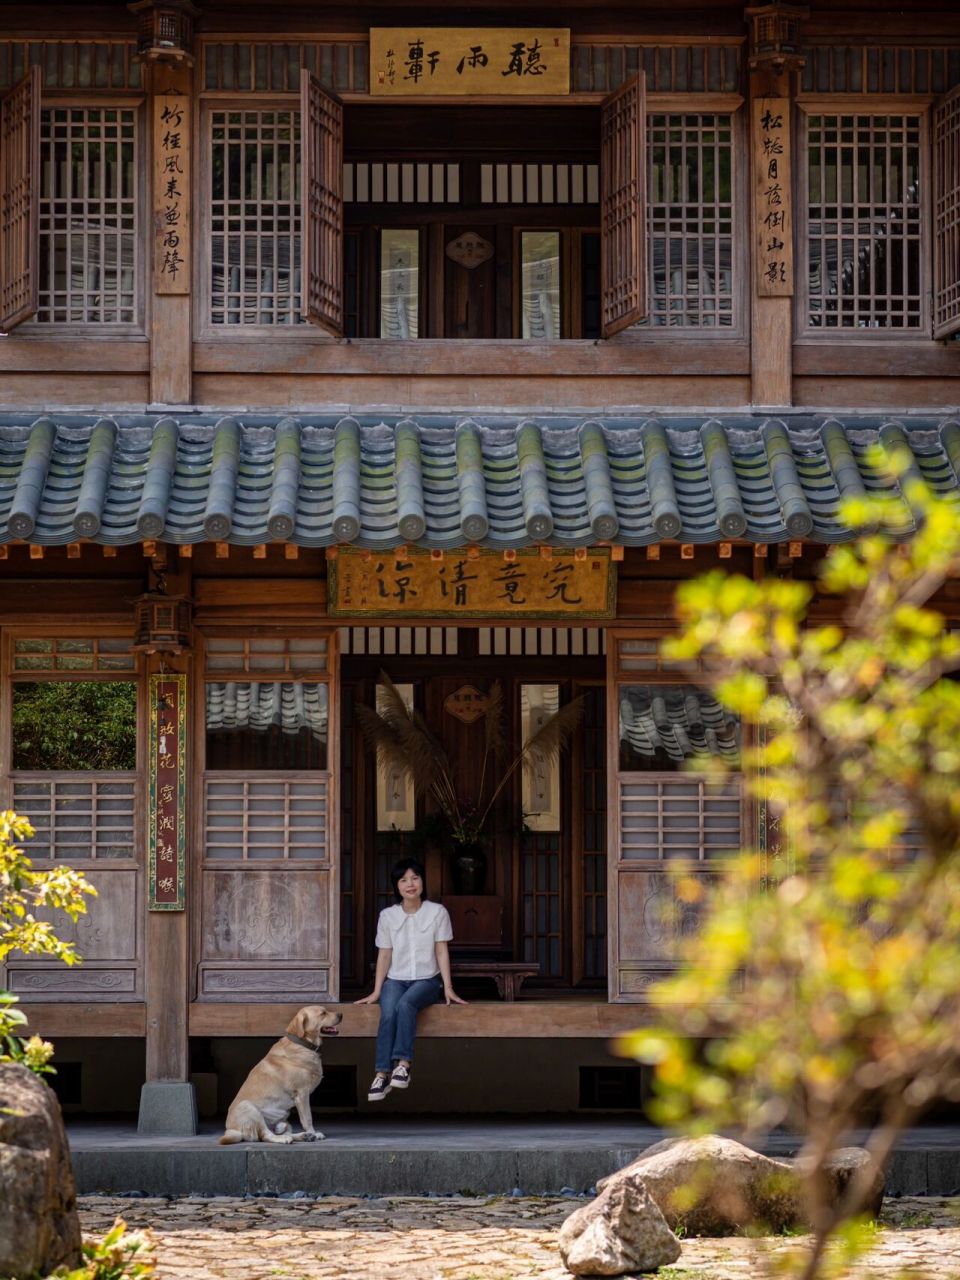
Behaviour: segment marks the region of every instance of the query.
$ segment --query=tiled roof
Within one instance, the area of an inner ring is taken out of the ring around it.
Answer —
[[[736,760],[740,751],[739,721],[706,691],[685,687],[632,685],[622,687],[620,698],[620,736],[635,754],[653,759],[659,751],[675,762],[682,763],[691,757],[708,755]]]
[[[318,683],[255,681],[227,681],[206,683],[206,726],[209,731],[248,729],[263,732],[275,727],[287,734],[294,735],[307,728],[316,739],[325,740],[327,729],[327,707],[324,687]]]
[[[429,414],[392,421],[361,415],[341,418],[110,418],[43,417],[31,423],[0,420],[0,543],[17,539],[50,546],[85,539],[116,546],[154,538],[182,544],[211,540],[246,545],[285,540],[306,547],[350,543],[377,549],[406,543],[444,549],[475,543],[502,549],[536,543],[571,546],[609,542],[642,546],[667,539],[699,544],[740,538],[761,543],[797,539],[836,543],[851,536],[837,514],[842,497],[896,488],[897,482],[871,451],[878,443],[886,456],[897,452],[939,492],[957,492],[960,472],[960,421],[913,419],[793,417],[540,419],[457,419]],[[912,528],[912,516],[904,505],[903,532]]]

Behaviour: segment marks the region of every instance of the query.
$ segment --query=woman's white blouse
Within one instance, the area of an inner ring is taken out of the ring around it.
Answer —
[[[453,935],[449,913],[442,905],[428,900],[423,902],[416,912],[405,912],[401,903],[380,912],[376,937],[377,948],[392,948],[391,964],[387,975],[390,979],[409,981],[434,977],[439,971],[435,949],[436,942],[451,942]]]

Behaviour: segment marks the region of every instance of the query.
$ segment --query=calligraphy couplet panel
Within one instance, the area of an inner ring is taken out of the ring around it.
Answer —
[[[753,129],[755,199],[757,295],[762,297],[793,296],[794,278],[790,106],[787,98],[760,98],[753,102]]]
[[[398,96],[416,98],[453,95],[466,96],[564,95],[570,92],[570,29],[370,28],[370,93],[374,96]]]
[[[491,550],[470,556],[466,551],[446,552],[441,560],[424,551],[373,553],[354,548],[342,548],[328,567],[329,613],[342,617],[503,618],[526,619],[605,618],[615,616],[616,574],[607,549],[592,550],[584,556],[555,550],[550,558],[543,557],[536,548],[518,551],[512,561]]]
[[[184,910],[186,703],[186,675],[152,675],[150,680],[148,851],[148,910]]]
[[[154,290],[156,294],[190,294],[190,141],[192,129],[188,72],[183,69],[165,69],[157,71],[158,82],[153,96],[153,141],[154,175],[153,217],[154,227]]]

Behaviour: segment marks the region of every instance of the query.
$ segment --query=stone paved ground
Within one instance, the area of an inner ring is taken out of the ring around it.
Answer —
[[[370,1199],[131,1199],[88,1195],[79,1201],[84,1234],[101,1234],[121,1215],[132,1228],[153,1228],[160,1280],[490,1280],[570,1280],[556,1250],[556,1229],[582,1199],[469,1197]],[[888,1202],[880,1241],[856,1276],[896,1278],[906,1274],[940,1280],[960,1279],[960,1198],[903,1199]],[[657,1273],[666,1280],[736,1280],[761,1276],[763,1255],[797,1247],[798,1238],[772,1238],[761,1242],[737,1238],[718,1240],[685,1240],[679,1262]]]

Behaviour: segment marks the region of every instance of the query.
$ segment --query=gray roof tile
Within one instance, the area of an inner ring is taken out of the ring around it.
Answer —
[[[473,542],[502,549],[540,542],[563,546],[610,541],[641,546],[667,539],[704,543],[741,537],[758,543],[807,538],[829,544],[852,536],[838,516],[842,497],[898,490],[893,469],[877,464],[873,448],[899,460],[902,476],[921,476],[938,493],[958,493],[960,424],[954,420],[802,417],[543,419],[518,421],[443,417],[429,414],[387,422],[365,415],[341,418],[146,417],[85,419],[50,414],[30,422],[0,419],[0,543],[19,539],[52,546],[85,538],[113,546],[160,538],[177,544],[214,540],[246,545],[286,540],[308,548],[348,542],[377,549],[407,543],[447,549]],[[913,515],[904,503],[902,531],[913,528]]]

